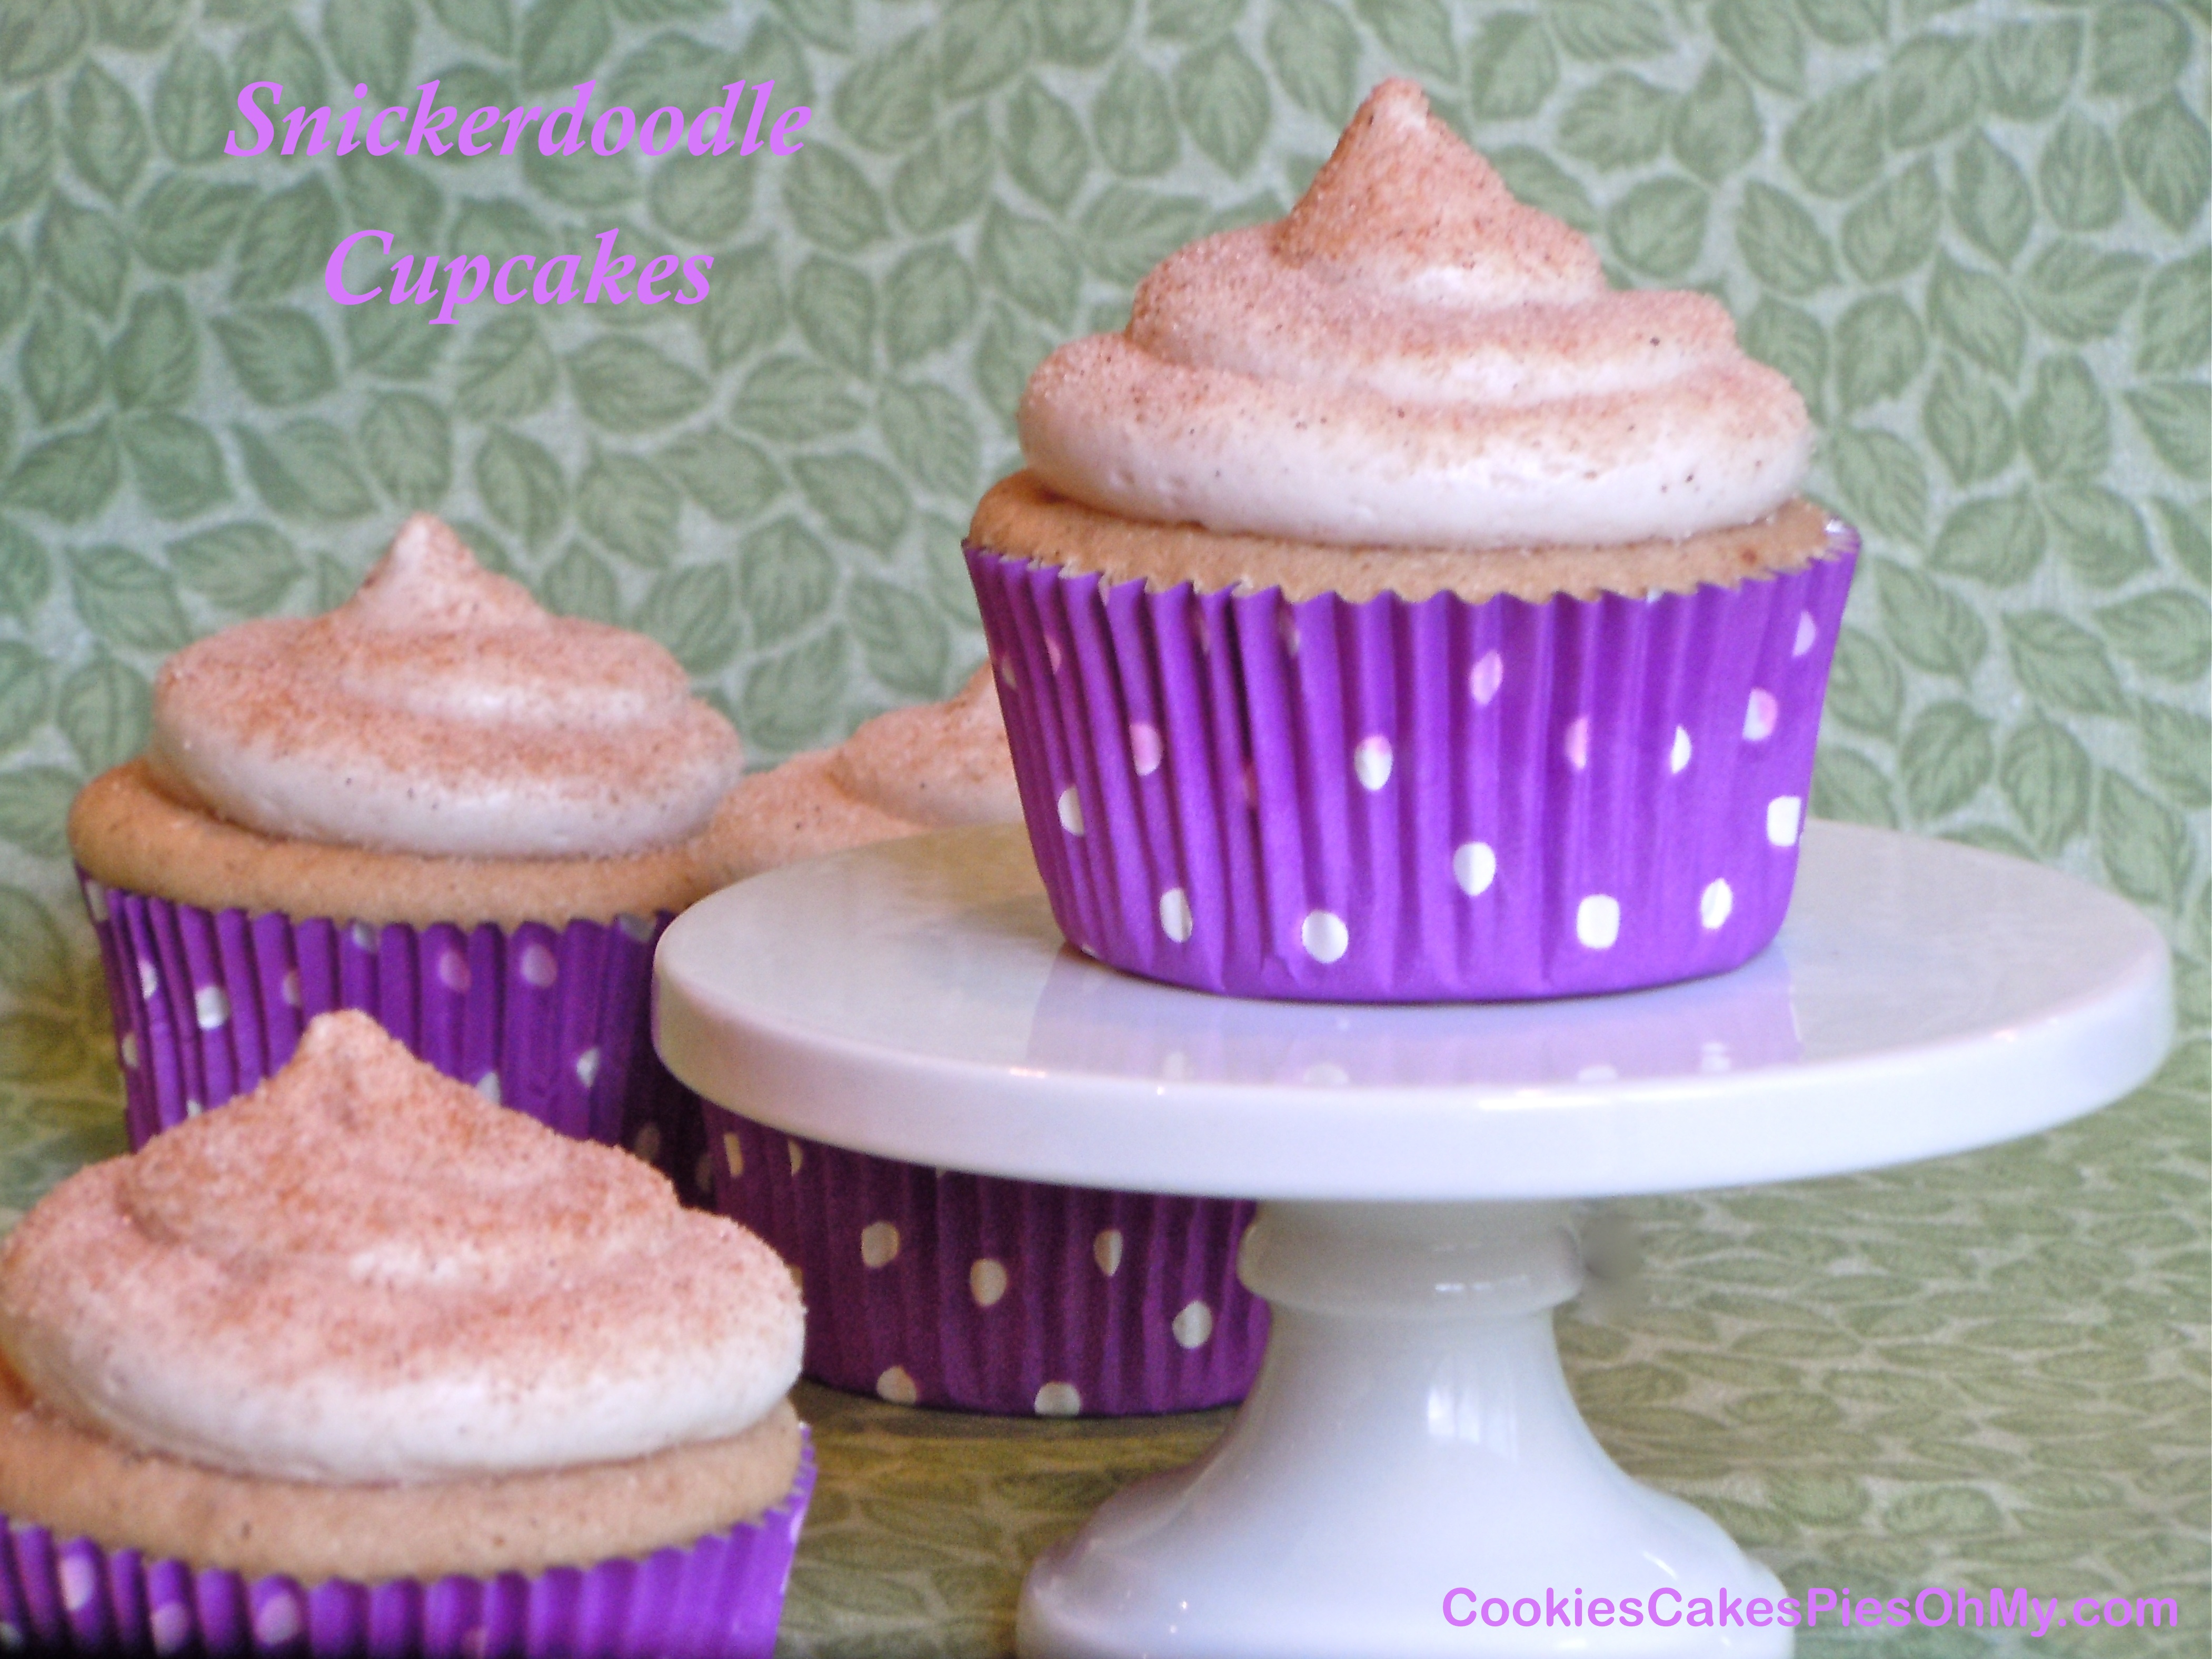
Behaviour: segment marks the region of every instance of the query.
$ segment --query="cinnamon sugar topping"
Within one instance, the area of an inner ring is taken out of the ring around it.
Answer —
[[[1513,200],[1492,167],[1431,116],[1417,86],[1391,80],[1371,93],[1302,200],[1283,221],[1209,237],[1170,257],[1139,285],[1127,331],[1078,341],[1054,354],[1032,376],[1019,410],[1023,444],[1034,471],[1062,495],[1129,518],[1341,545],[1497,548],[1672,539],[1762,519],[1792,496],[1809,461],[1810,430],[1802,403],[1784,377],[1743,356],[1725,310],[1702,295],[1608,291],[1590,244],[1566,225]]]
[[[1019,818],[1020,808],[1003,717],[988,664],[976,670],[957,694],[941,702],[893,710],[868,721],[830,755],[827,769],[830,778],[854,798],[921,830],[1010,822]]]
[[[250,1095],[161,1136],[136,1155],[81,1170],[32,1211],[0,1254],[0,1348],[42,1400],[72,1418],[130,1443],[240,1473],[299,1480],[420,1480],[618,1460],[741,1432],[781,1399],[796,1376],[803,1321],[791,1279],[767,1246],[729,1221],[681,1208],[665,1179],[618,1150],[568,1139],[419,1063],[367,1016],[346,1012],[313,1020],[290,1064]]]
[[[482,569],[452,531],[430,515],[416,514],[349,602],[319,618],[249,621],[198,643],[170,659],[157,677],[150,759],[165,782],[228,821],[268,834],[379,851],[502,858],[624,855],[679,843],[703,826],[740,765],[736,732],[691,691],[682,668],[662,646],[631,631],[545,613],[519,583]]]

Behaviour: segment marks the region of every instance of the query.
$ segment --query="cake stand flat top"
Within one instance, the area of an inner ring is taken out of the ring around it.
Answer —
[[[656,1040],[673,1072],[707,1097],[788,1133],[910,1162],[1072,1185],[1281,1200],[1480,1200],[1622,1195],[1812,1176],[1915,1160],[2025,1135],[2108,1103],[2152,1074],[2172,1038],[2169,956],[2155,928],[2124,901],[2056,871],[1949,843],[1832,823],[1808,825],[1793,907],[1776,943],[1734,974],[1657,990],[1547,1003],[1386,1006],[1259,1002],[1215,997],[1123,975],[1063,944],[1018,827],[946,831],[793,866],[724,890],[678,918],[659,947]]]

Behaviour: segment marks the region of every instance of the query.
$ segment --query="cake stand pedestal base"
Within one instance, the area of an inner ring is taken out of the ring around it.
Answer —
[[[1781,1585],[1692,1506],[1634,1483],[1611,1462],[1583,1421],[1562,1373],[1549,1311],[1579,1288],[1580,1257],[1561,1204],[1276,1203],[1265,1206],[1243,1243],[1240,1276],[1273,1306],[1273,1327],[1260,1380],[1222,1440],[1196,1465],[1128,1487],[1031,1570],[1019,1606],[1017,1645],[1026,1659],[1343,1659],[1563,1654],[1788,1656],[1790,1632],[1744,1622],[1753,1602],[1771,1620]]]

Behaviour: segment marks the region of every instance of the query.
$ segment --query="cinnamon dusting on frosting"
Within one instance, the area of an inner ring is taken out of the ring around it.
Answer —
[[[1332,155],[1289,214],[1269,229],[1274,251],[1285,262],[1334,274],[1414,279],[1448,271],[1454,283],[1500,301],[1568,291],[1599,294],[1606,287],[1599,261],[1587,240],[1560,222],[1516,200],[1490,163],[1428,113],[1425,100],[1412,82],[1394,79],[1380,85],[1352,118]]]
[[[854,798],[922,830],[1015,821],[1021,811],[1004,720],[988,663],[977,669],[957,693],[944,702],[892,710],[866,722],[829,756],[828,775]]]
[[[1127,331],[1076,342],[1050,356],[1030,380],[1019,411],[1023,445],[1035,472],[1064,496],[1135,519],[1340,545],[1489,548],[1674,539],[1764,518],[1792,495],[1809,461],[1810,430],[1802,401],[1784,377],[1742,356],[1725,310],[1702,295],[1609,292],[1589,242],[1561,222],[1514,201],[1492,168],[1431,116],[1417,86],[1394,80],[1371,94],[1300,204],[1281,222],[1212,236],[1170,257],[1140,284]]]
[[[137,1154],[82,1170],[34,1208],[0,1252],[0,1351],[45,1403],[127,1443],[238,1473],[295,1480],[424,1480],[620,1460],[742,1432],[779,1401],[796,1376],[803,1319],[791,1280],[767,1246],[729,1221],[681,1208],[665,1179],[620,1151],[568,1139],[419,1063],[365,1014],[318,1017],[285,1069],[245,1097],[161,1135]]]
[[[726,720],[692,695],[682,668],[662,646],[632,631],[545,613],[519,583],[482,569],[451,530],[430,515],[411,517],[352,599],[323,617],[245,622],[173,656],[157,676],[150,761],[167,787],[237,824],[264,833],[379,851],[496,858],[623,855],[678,843],[703,826],[740,766],[739,743]]]
[[[702,865],[729,883],[802,859],[943,828],[1020,821],[1021,809],[1004,721],[990,665],[977,668],[958,693],[944,702],[890,711],[866,723],[842,745],[795,756],[769,770],[748,776],[729,793],[705,836]]]

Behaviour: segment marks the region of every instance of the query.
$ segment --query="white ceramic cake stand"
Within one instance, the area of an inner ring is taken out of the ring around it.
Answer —
[[[2129,905],[2061,873],[1947,843],[1821,823],[1808,826],[1795,904],[1777,945],[1731,975],[1650,992],[1549,1004],[1376,1007],[1259,1003],[1205,996],[1118,975],[1063,947],[1018,830],[954,831],[796,866],[720,893],[679,918],[659,948],[658,1043],[675,1073],[710,1098],[787,1132],[902,1160],[1036,1181],[1265,1200],[1240,1258],[1243,1281],[1273,1306],[1264,1369],[1229,1431],[1197,1465],[1125,1489],[1030,1572],[1018,1617],[1021,1652],[1053,1659],[1546,1654],[1788,1654],[1790,1633],[1774,1626],[1690,1626],[1692,1600],[1773,1601],[1778,1582],[1693,1507],[1629,1480],[1592,1438],[1565,1385],[1549,1315],[1581,1282],[1565,1200],[1811,1177],[1942,1155],[2041,1130],[2118,1097],[2152,1073],[2171,1039],[2168,956],[2156,931]],[[1620,1622],[1624,1597],[1664,1621]],[[1552,1612],[1581,1596],[1580,1627]]]

